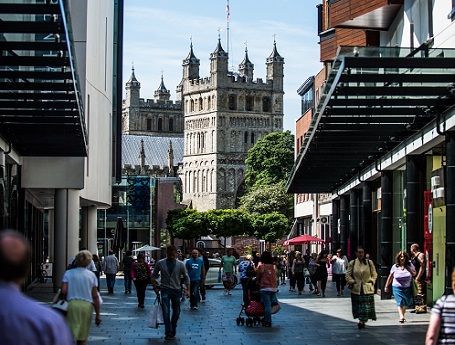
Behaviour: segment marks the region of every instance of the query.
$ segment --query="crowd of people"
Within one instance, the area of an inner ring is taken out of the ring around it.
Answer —
[[[105,272],[108,295],[113,293],[120,262],[112,251],[102,260],[85,249],[77,253],[63,276],[60,297],[68,302],[67,312],[64,316],[24,296],[19,289],[30,268],[30,247],[25,238],[17,232],[4,231],[0,233],[0,294],[4,297],[0,314],[1,328],[9,330],[2,335],[2,344],[24,343],[45,344],[86,344],[94,316],[96,326],[101,323],[101,301],[99,280],[101,273]],[[324,250],[318,253],[292,251],[283,255],[273,256],[270,251],[249,254],[238,260],[230,248],[220,260],[219,276],[224,288],[224,295],[229,296],[236,283],[237,272],[243,290],[242,297],[243,308],[247,311],[253,302],[262,304],[261,324],[265,327],[272,327],[272,314],[277,311],[279,289],[289,281],[289,291],[303,295],[307,284],[309,292],[326,298],[326,285],[330,271],[339,297],[343,296],[347,287],[350,292],[353,319],[358,319],[357,328],[363,329],[368,320],[377,320],[374,297],[378,287],[376,281],[378,276],[375,263],[370,260],[363,247],[357,247],[355,259],[349,260],[340,248],[333,255]],[[123,267],[125,294],[131,294],[133,283],[137,294],[138,308],[144,309],[146,289],[150,283],[159,299],[163,315],[165,340],[175,339],[183,298],[189,298],[190,310],[198,310],[199,303],[204,303],[206,298],[205,281],[209,266],[208,253],[193,249],[187,259],[179,260],[180,253],[174,245],[166,247],[166,257],[158,261],[152,266],[145,259],[145,255],[141,252],[134,259],[131,251],[126,251],[121,262]],[[425,257],[420,251],[418,244],[412,244],[409,255],[406,251],[398,251],[383,288],[386,293],[390,291],[395,299],[400,323],[406,323],[406,311],[424,299],[425,283]],[[444,296],[434,305],[425,344],[450,343],[455,331],[455,270],[452,279],[453,295]],[[251,294],[256,291],[256,298]]]

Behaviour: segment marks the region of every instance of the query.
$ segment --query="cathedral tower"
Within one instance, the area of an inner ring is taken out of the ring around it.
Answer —
[[[195,59],[191,46],[190,56],[183,60],[184,77],[179,86],[179,90],[184,112],[184,147],[183,168],[180,173],[183,184],[183,199],[191,203],[198,210],[234,208],[239,188],[243,181],[247,151],[261,138],[270,132],[283,131],[283,59],[278,53],[274,43],[274,51],[267,61],[267,80],[253,79],[254,66],[249,59],[247,50],[244,59],[240,64],[238,72],[228,71],[228,55],[222,47],[220,39],[216,48],[210,55],[210,77],[202,78],[194,73],[194,78],[190,78],[189,67],[189,60],[196,61],[199,69],[199,60]]]

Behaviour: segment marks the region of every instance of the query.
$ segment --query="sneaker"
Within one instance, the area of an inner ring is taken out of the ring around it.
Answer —
[[[232,295],[230,290],[229,292],[228,290],[228,295]]]
[[[194,306],[193,309],[194,310],[198,310],[198,306]]]
[[[171,340],[175,339],[175,336],[173,335],[166,335],[165,338],[165,340]]]

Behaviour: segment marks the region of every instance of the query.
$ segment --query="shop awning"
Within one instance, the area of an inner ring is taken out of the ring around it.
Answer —
[[[372,164],[379,158],[455,104],[455,49],[408,48],[358,47],[342,47],[333,65],[321,98],[288,182],[288,193],[312,193],[333,192],[345,182],[360,173],[363,169]]]
[[[71,34],[68,22],[65,1],[60,0],[55,3],[40,3],[10,0],[0,3],[0,136],[9,141],[20,154],[27,156],[85,156],[87,152],[86,134],[83,109],[72,50]]]

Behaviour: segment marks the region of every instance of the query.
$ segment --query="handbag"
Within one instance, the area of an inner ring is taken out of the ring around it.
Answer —
[[[62,296],[61,289],[58,289],[58,290],[54,297],[53,296],[51,307],[66,316],[66,314],[68,310],[68,303]]]
[[[155,328],[155,329],[159,327],[159,325],[164,324],[163,311],[162,313],[161,301],[159,297],[158,296],[155,300],[154,304],[152,306],[150,313],[150,318],[149,327],[151,328]]]

